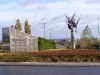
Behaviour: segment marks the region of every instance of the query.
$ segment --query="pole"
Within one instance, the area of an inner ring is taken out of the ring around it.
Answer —
[[[44,25],[44,39],[46,37],[45,32],[45,24],[47,23],[43,23]]]
[[[50,41],[52,38],[52,30],[56,29],[58,28],[56,28],[47,29],[50,31]]]
[[[52,29],[48,29],[50,32],[50,41],[52,37],[52,35],[51,30],[54,30]]]
[[[98,37],[99,47],[99,51],[100,49],[100,30],[99,21],[99,17],[98,19]]]
[[[46,24],[47,23],[41,23],[39,24],[43,24],[43,32],[44,30],[43,35],[45,39],[46,35],[46,31],[45,33],[46,29],[45,31],[46,26],[45,28]]]
[[[75,49],[75,34],[74,29],[71,29],[71,39],[72,49]]]
[[[78,46],[78,36],[77,27],[75,30],[75,49],[77,44]]]
[[[50,41],[51,39],[51,35],[52,37],[51,33],[51,29],[50,32]]]

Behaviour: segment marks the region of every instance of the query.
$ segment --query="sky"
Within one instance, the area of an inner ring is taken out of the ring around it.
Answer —
[[[46,29],[45,27],[46,33],[46,38],[50,39],[50,31],[51,33],[51,38],[54,39],[70,38],[70,31],[67,26],[66,21],[66,19],[65,14],[70,17],[71,16],[75,13],[76,13],[76,18],[77,20],[80,16],[80,19],[77,30],[76,37],[76,38],[80,38],[80,35],[83,30],[87,24],[91,28],[93,36],[97,37],[98,33],[98,22],[97,17],[100,17],[100,0],[0,0],[0,31],[0,36],[2,36],[2,28],[5,27],[9,27],[16,24],[16,19],[20,19],[21,22],[24,29],[24,23],[26,19],[28,20],[32,30],[32,35],[43,37],[44,33],[44,27],[42,23],[46,23]],[[49,30],[52,29],[51,31]],[[2,39],[1,37],[0,39]]]

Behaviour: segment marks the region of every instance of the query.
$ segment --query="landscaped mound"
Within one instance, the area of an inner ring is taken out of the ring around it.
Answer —
[[[25,53],[1,53],[0,56],[0,61],[3,62],[99,62],[100,60],[100,51],[98,50],[62,50],[58,51],[41,51],[37,52]]]

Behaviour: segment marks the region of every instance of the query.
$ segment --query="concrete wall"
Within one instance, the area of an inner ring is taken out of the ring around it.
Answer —
[[[38,38],[35,36],[33,36],[29,34],[22,32],[18,30],[16,30],[13,28],[12,28],[6,27],[8,28],[3,28],[2,31],[2,35],[3,45],[5,49],[10,51],[11,52],[28,52],[36,50],[38,50]]]

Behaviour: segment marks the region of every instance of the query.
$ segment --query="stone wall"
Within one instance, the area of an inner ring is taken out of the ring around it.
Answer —
[[[8,28],[3,28],[2,31],[2,35],[3,45],[6,51],[7,50],[8,50],[12,52],[28,52],[36,50],[38,50],[38,38],[35,36],[33,36],[29,34],[16,30],[13,28],[6,27]]]

